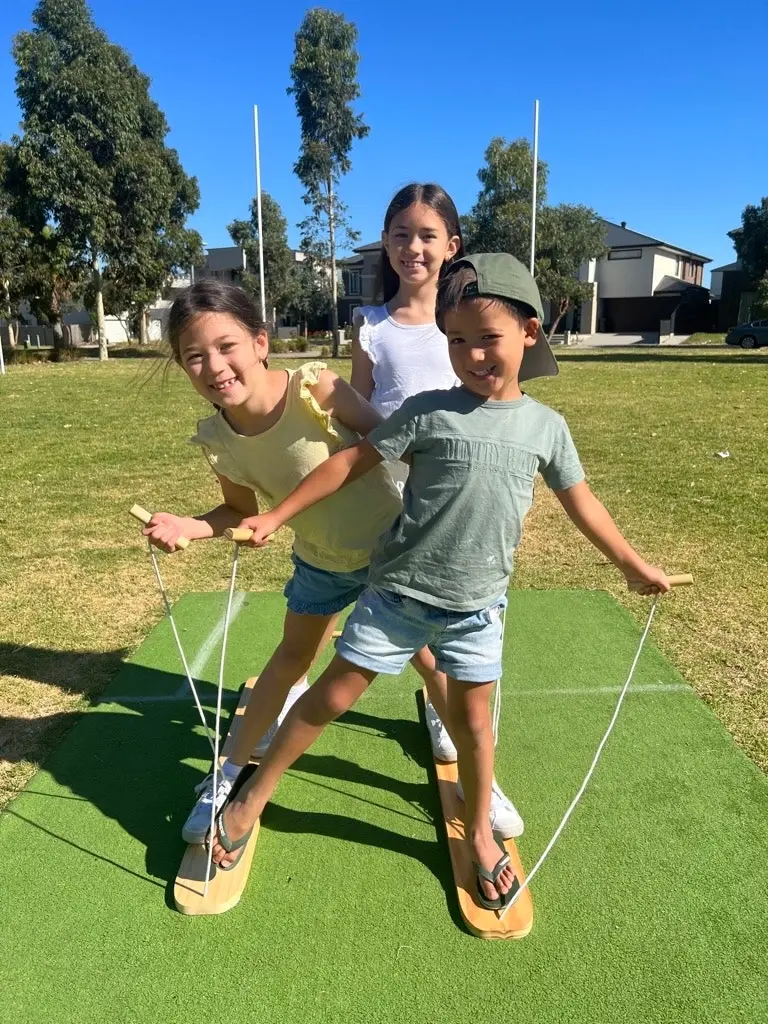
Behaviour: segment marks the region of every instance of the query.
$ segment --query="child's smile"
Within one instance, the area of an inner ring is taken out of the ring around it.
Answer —
[[[479,298],[464,302],[456,309],[445,314],[445,330],[448,338],[450,358],[455,372],[465,386],[480,397],[497,401],[513,400],[522,396],[517,379],[525,348],[535,344],[539,321],[533,318],[521,322],[516,315],[500,302]]]
[[[238,405],[247,401],[251,393],[253,370],[260,362],[254,347],[252,336],[234,319],[226,315],[214,313],[205,313],[197,317],[183,333],[181,341],[181,362],[195,388],[202,396],[218,405]]]

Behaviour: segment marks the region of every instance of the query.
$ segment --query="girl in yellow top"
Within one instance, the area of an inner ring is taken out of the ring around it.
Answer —
[[[364,398],[318,361],[292,371],[268,369],[268,335],[250,298],[240,288],[205,279],[185,291],[174,303],[169,316],[169,338],[174,356],[199,394],[218,408],[216,414],[200,422],[193,443],[200,445],[220,484],[224,502],[208,512],[192,517],[156,512],[144,532],[157,547],[172,553],[180,536],[195,540],[217,537],[259,511],[257,493],[273,506],[282,501],[312,469],[366,434],[382,420]],[[212,799],[220,808],[239,772],[257,746],[264,747],[272,736],[261,733],[306,687],[305,675],[329,638],[340,610],[353,603],[365,588],[372,547],[401,511],[400,496],[384,466],[297,517],[290,524],[294,530],[293,575],[285,589],[288,605],[281,642],[259,676],[231,756],[225,765],[215,794],[211,775],[197,788],[201,795],[181,831],[186,842],[203,842],[209,826]],[[445,709],[445,680],[423,651],[412,660],[424,680],[435,708]]]

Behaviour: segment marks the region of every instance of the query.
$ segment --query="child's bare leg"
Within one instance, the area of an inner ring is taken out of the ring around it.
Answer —
[[[455,743],[450,722],[447,701],[447,679],[446,674],[437,669],[435,657],[427,646],[411,657],[411,663],[424,681],[429,699],[438,715],[446,727],[451,738]]]
[[[239,765],[247,764],[255,746],[280,713],[291,687],[303,679],[320,651],[329,639],[338,615],[300,615],[288,610],[285,615],[283,638],[254,685],[253,693],[237,732],[236,739],[229,761]]]
[[[283,774],[301,754],[305,752],[328,724],[349,709],[362,694],[377,673],[359,669],[337,655],[318,681],[298,700],[284,720],[258,770],[246,783],[235,798],[225,809],[226,828],[230,837],[235,840],[241,837],[255,824]],[[238,852],[229,853],[214,839],[213,858],[216,863],[227,865],[237,859]]]
[[[494,745],[489,704],[494,683],[471,683],[458,681],[448,677],[448,707],[458,754],[458,766],[463,786],[466,811],[465,825],[467,841],[470,845],[473,859],[488,871],[492,871],[500,858],[501,852],[494,839],[489,820],[491,790],[494,772]],[[506,866],[497,883],[498,893],[491,883],[481,879],[480,883],[488,899],[494,899],[509,890],[514,880],[514,873],[511,866]]]

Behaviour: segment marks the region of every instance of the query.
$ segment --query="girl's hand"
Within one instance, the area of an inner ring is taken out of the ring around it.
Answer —
[[[259,548],[267,545],[271,537],[279,528],[283,524],[270,512],[242,519],[238,528],[252,530],[252,537],[245,543],[249,546]]]
[[[161,550],[171,554],[178,549],[177,544],[179,537],[186,537],[190,539],[194,538],[196,521],[164,512],[154,513],[149,523],[142,531],[143,535],[149,538],[150,542]]]
[[[669,580],[664,572],[659,569],[643,563],[624,572],[629,590],[639,593],[645,597],[668,592],[670,588]]]

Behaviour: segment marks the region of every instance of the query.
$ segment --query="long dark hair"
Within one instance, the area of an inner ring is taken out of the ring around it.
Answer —
[[[459,236],[459,248],[454,258],[459,258],[464,255],[464,247],[459,216],[453,201],[446,191],[436,183],[411,183],[398,191],[388,206],[384,221],[384,231],[387,232],[394,217],[414,204],[421,204],[430,208],[440,216],[450,237]],[[382,243],[377,274],[377,298],[380,303],[385,303],[394,297],[400,285],[399,277],[392,267],[385,249]],[[441,276],[448,263],[447,261],[441,269]]]
[[[256,305],[248,294],[240,287],[213,279],[202,279],[183,291],[174,302],[169,313],[167,334],[173,360],[180,363],[180,335],[195,317],[206,312],[227,314],[233,317],[248,331],[254,335],[267,331],[267,325],[260,318]]]

